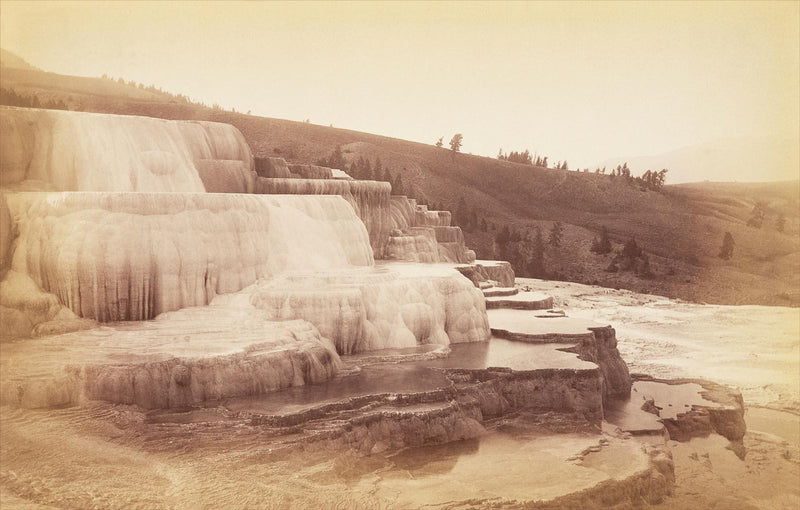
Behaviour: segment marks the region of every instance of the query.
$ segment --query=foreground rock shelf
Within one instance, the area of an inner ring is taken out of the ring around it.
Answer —
[[[502,308],[506,308],[526,310],[547,310],[553,308],[553,298],[545,294],[536,292],[520,292],[507,296],[487,295],[484,289],[484,294],[486,297],[486,304],[488,309]]]
[[[1,365],[3,376],[0,398],[1,403],[31,408],[81,404],[93,399],[140,406],[144,408],[179,407],[215,398],[262,393],[300,384],[323,382],[338,371],[339,359],[332,342],[319,336],[317,329],[303,321],[268,323],[245,311],[216,313],[206,309],[188,309],[174,313],[176,317],[143,323],[119,323],[109,327],[4,344]]]

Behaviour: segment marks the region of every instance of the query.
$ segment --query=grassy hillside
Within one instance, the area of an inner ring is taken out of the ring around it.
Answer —
[[[544,263],[549,273],[557,278],[666,295],[694,301],[722,303],[800,304],[800,183],[740,184],[706,183],[665,187],[661,192],[650,191],[611,176],[541,168],[452,152],[448,149],[371,134],[299,122],[252,116],[191,104],[177,96],[104,79],[61,76],[30,69],[3,69],[0,81],[2,87],[48,99],[63,99],[72,109],[165,118],[209,120],[233,124],[242,131],[257,156],[281,156],[292,162],[311,162],[328,155],[339,146],[348,162],[364,157],[374,161],[378,158],[395,174],[402,173],[405,188],[426,201],[454,210],[462,197],[479,218],[489,223],[490,230],[467,232],[467,239],[484,259],[499,254],[493,240],[499,229],[507,225],[524,232],[539,227],[545,235],[555,220],[565,225],[564,239],[560,247],[547,247]],[[649,256],[654,278],[641,278],[630,272],[605,272],[615,254],[597,256],[588,250],[602,227],[607,227],[616,250],[632,235]],[[736,242],[733,258],[726,261],[717,257],[725,232],[731,232]],[[746,226],[755,204],[762,203],[766,218],[761,229]],[[784,233],[777,232],[774,221],[780,214],[786,218]]]

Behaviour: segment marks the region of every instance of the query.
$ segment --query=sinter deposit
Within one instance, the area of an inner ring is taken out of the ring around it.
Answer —
[[[552,310],[553,298],[535,291],[517,292],[512,266],[505,262],[476,260],[448,211],[434,211],[406,196],[392,196],[389,183],[353,180],[339,169],[254,157],[240,131],[225,124],[0,107],[0,317],[2,324],[0,445],[3,451],[0,497],[5,504],[83,507],[277,507],[412,508],[430,504],[442,506],[630,507],[662,503],[674,491],[676,474],[666,439],[724,436],[732,453],[744,458],[747,446],[740,393],[703,381],[673,382],[630,375],[610,323],[569,317],[569,312]],[[496,483],[499,463],[504,468],[503,484]]]

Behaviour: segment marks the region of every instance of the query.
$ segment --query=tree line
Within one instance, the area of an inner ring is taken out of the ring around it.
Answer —
[[[767,206],[762,202],[756,202],[752,210],[749,218],[747,222],[747,226],[757,229],[762,228],[767,216]],[[786,222],[786,218],[784,214],[779,212],[775,217],[774,226],[777,232],[784,233]]]
[[[0,104],[4,105],[20,107],[41,108],[48,109],[69,110],[68,106],[62,99],[56,99],[42,100],[35,94],[30,94],[18,93],[12,88],[0,88]]]
[[[646,170],[641,176],[633,176],[625,161],[623,164],[611,169],[611,179],[622,178],[629,184],[636,184],[643,188],[655,191],[660,191],[663,187],[666,181],[666,175],[669,169],[664,169],[657,171]],[[604,166],[602,170],[598,168],[594,173],[605,175],[606,171]]]
[[[392,185],[392,193],[396,195],[404,195],[408,194],[400,172],[393,174],[389,167],[384,167],[379,156],[373,163],[370,159],[361,156],[348,164],[341,146],[337,146],[331,154],[327,157],[320,158],[314,162],[316,165],[339,169],[343,170],[354,179],[359,180],[371,180],[387,182]]]
[[[500,148],[497,158],[498,160],[505,161],[532,166],[547,168],[549,164],[547,156],[532,155],[529,150],[505,152]],[[568,169],[567,162],[558,162],[556,169]]]

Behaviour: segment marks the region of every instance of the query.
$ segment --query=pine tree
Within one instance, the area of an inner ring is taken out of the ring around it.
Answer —
[[[544,258],[545,251],[545,247],[540,228],[536,227],[534,238],[531,244],[530,251],[530,255],[526,263],[526,267],[527,273],[531,276],[539,278],[545,278],[547,275]]]
[[[776,219],[776,230],[781,233],[783,233],[785,229],[785,226],[786,220],[785,216],[781,213]]]
[[[405,195],[405,190],[402,181],[402,176],[399,172],[396,177],[392,186],[392,193],[396,195]]]
[[[451,149],[453,153],[459,152],[462,146],[463,138],[463,134],[457,133],[451,138],[450,145]]]
[[[467,204],[463,196],[461,196],[458,203],[455,213],[455,221],[457,225],[467,230],[469,222],[469,213]]]
[[[637,264],[635,268],[635,274],[641,278],[649,279],[655,276],[651,268],[648,255],[643,253],[641,256],[641,263]]]
[[[612,247],[606,227],[603,227],[601,233],[600,239],[595,238],[592,243],[590,250],[594,253],[599,254],[606,254],[612,252]]]
[[[374,180],[375,178],[373,173],[371,164],[369,159],[365,159],[364,164],[362,168],[362,180]]]
[[[341,146],[337,146],[329,158],[327,166],[330,168],[342,169],[345,168],[346,162],[342,151]]]
[[[730,232],[726,232],[724,236],[723,240],[718,257],[724,260],[728,260],[732,257],[735,244],[732,234]]]
[[[443,137],[440,137],[436,143],[435,146],[441,148],[443,145]]]
[[[557,248],[560,246],[563,235],[563,225],[559,222],[554,222],[549,232],[548,243],[551,247]]]
[[[631,237],[625,244],[622,251],[622,255],[626,258],[631,260],[636,258],[642,255],[642,249],[638,246],[634,237]]]
[[[748,226],[760,229],[762,227],[765,216],[765,212],[764,207],[762,203],[759,202],[755,204],[747,223]]]
[[[511,234],[508,225],[504,225],[503,229],[495,235],[495,242],[501,247],[505,246],[510,240]]]

